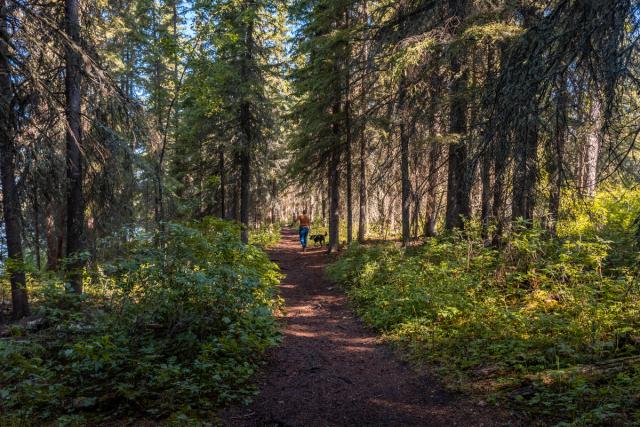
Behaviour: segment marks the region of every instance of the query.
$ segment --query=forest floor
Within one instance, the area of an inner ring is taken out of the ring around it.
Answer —
[[[426,372],[420,372],[402,360],[374,332],[368,331],[352,312],[343,293],[325,278],[324,269],[330,260],[323,248],[313,246],[302,255],[295,231],[285,230],[280,243],[269,251],[272,260],[278,264],[286,277],[281,284],[281,294],[285,301],[285,313],[283,317],[283,343],[271,353],[267,367],[258,380],[260,393],[250,406],[231,408],[220,413],[223,424],[230,426],[428,426],[493,426],[509,424],[508,417],[491,407],[478,405],[465,396],[448,391],[434,376]]]

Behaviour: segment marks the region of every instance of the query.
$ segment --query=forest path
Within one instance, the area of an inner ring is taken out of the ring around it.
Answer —
[[[281,293],[285,300],[286,310],[283,327],[284,342],[272,352],[268,366],[259,380],[260,393],[249,407],[226,410],[221,415],[223,424],[230,426],[425,426],[482,426],[505,425],[504,418],[488,408],[476,406],[461,396],[446,391],[438,381],[425,373],[418,373],[406,363],[397,359],[389,348],[382,343],[380,337],[366,329],[350,310],[345,296],[324,277],[324,269],[329,260],[323,248],[311,247],[305,254],[301,253],[296,231],[285,230],[280,243],[269,252],[272,260],[278,264],[286,277],[281,284]]]

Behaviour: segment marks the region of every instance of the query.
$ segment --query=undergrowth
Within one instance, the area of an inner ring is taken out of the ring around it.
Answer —
[[[343,284],[362,319],[408,350],[416,360],[433,364],[452,386],[489,395],[491,400],[507,404],[541,423],[585,425],[640,425],[640,286],[637,267],[637,249],[633,242],[633,219],[640,211],[637,194],[631,199],[618,199],[615,209],[611,197],[598,199],[583,209],[600,215],[597,222],[590,221],[588,212],[579,212],[560,227],[560,237],[551,239],[540,229],[517,225],[499,250],[486,245],[476,224],[467,224],[466,232],[427,240],[421,247],[402,250],[391,244],[366,247],[354,245],[327,271],[333,280]]]
[[[34,296],[36,313],[32,321],[12,326],[7,337],[0,340],[0,412],[6,425],[94,425],[107,419],[116,420],[129,416],[173,421],[174,425],[188,425],[189,420],[210,419],[221,406],[249,400],[255,394],[251,379],[266,349],[278,343],[278,334],[273,312],[280,303],[274,291],[281,275],[261,249],[240,243],[238,227],[212,218],[189,225],[167,224],[166,235],[142,235],[121,245],[118,255],[92,266],[83,279],[86,292],[82,297],[69,293],[58,277],[30,276],[30,291]]]
[[[250,230],[249,237],[249,242],[254,245],[263,248],[268,248],[273,246],[280,242],[281,235],[281,228],[279,224],[269,224],[256,229]]]

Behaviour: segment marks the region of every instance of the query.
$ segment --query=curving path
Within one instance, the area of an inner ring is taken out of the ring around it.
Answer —
[[[260,393],[249,407],[229,409],[221,414],[223,426],[323,426],[483,426],[506,425],[505,417],[497,414],[490,408],[477,406],[460,396],[446,391],[439,382],[429,375],[418,373],[407,364],[399,360],[377,335],[366,329],[350,310],[345,296],[328,282],[323,272],[328,260],[323,248],[314,248],[301,255],[296,233],[291,230],[286,230],[280,244],[270,251],[271,259],[279,265],[286,276],[281,285],[281,291],[286,303],[286,316],[283,330],[284,338],[282,345],[273,351],[269,365],[259,381]]]

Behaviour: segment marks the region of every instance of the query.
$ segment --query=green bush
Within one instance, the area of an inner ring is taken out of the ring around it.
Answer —
[[[124,244],[119,257],[96,265],[85,277],[86,294],[80,297],[70,294],[59,281],[52,279],[36,288],[37,314],[43,324],[36,332],[15,333],[13,338],[0,341],[0,410],[3,416],[32,420],[35,424],[56,419],[61,423],[91,423],[106,418],[115,419],[129,415],[155,418],[173,416],[193,417],[208,416],[221,406],[250,399],[254,392],[250,380],[265,350],[278,342],[277,327],[272,313],[280,303],[274,291],[281,275],[262,251],[254,246],[240,244],[238,228],[213,218],[188,226],[167,223],[166,235],[144,235]]]
[[[404,346],[415,359],[433,363],[453,386],[490,390],[493,398],[507,401],[530,414],[542,415],[556,421],[572,421],[579,424],[640,422],[640,286],[635,265],[621,265],[612,243],[593,234],[589,240],[573,236],[556,239],[546,238],[542,230],[516,226],[501,250],[486,246],[475,224],[468,224],[467,233],[427,240],[421,247],[403,250],[391,245],[364,246],[352,245],[342,257],[328,269],[329,277],[344,285],[362,320],[384,332],[387,338]]]
[[[266,225],[254,230],[250,230],[249,239],[250,243],[254,245],[258,246],[262,248],[268,248],[275,245],[280,242],[281,234],[281,229],[279,224],[272,224],[270,225]]]

